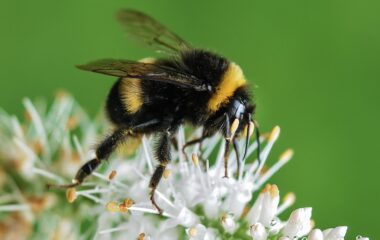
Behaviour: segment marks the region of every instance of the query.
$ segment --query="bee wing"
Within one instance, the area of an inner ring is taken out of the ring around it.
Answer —
[[[130,36],[142,41],[148,46],[149,46],[160,52],[163,52],[175,55],[187,49],[191,49],[192,47],[182,39],[178,36],[169,30],[159,22],[143,13],[135,10],[127,9],[122,9],[117,14],[117,18],[122,25],[125,29],[126,33]]]
[[[172,84],[182,87],[189,88],[193,89],[197,91],[209,91],[209,87],[204,83],[204,81],[190,74],[185,73],[173,68],[167,67],[152,63],[144,63],[135,61],[127,60],[103,59],[81,65],[77,65],[78,68],[84,70],[103,74],[112,76],[121,77],[139,78],[140,79],[150,81],[154,81]]]

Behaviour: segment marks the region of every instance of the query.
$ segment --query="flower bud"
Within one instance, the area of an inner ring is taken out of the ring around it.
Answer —
[[[223,227],[227,232],[231,233],[235,230],[236,226],[235,220],[234,220],[232,215],[228,214],[224,214],[221,218],[221,223]]]
[[[337,227],[333,229],[332,229],[325,234],[324,239],[333,240],[339,240],[344,239],[345,236],[347,231],[347,227],[345,226],[340,226],[342,227]]]
[[[288,237],[290,238],[301,237],[307,234],[308,234],[311,229],[311,218],[312,208],[301,208],[292,212],[290,216],[288,221],[283,230],[283,235]]]
[[[264,226],[260,223],[256,223],[250,227],[250,233],[252,237],[253,240],[266,240],[268,235]]]
[[[308,238],[310,240],[322,240],[324,239],[322,231],[319,229],[315,229],[313,230],[309,233]]]

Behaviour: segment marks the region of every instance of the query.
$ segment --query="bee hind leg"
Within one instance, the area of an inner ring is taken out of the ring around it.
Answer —
[[[126,137],[131,135],[131,132],[124,128],[120,128],[104,139],[98,146],[96,150],[96,157],[90,160],[83,165],[77,172],[72,184],[64,185],[58,185],[48,184],[47,187],[50,188],[67,188],[74,187],[79,185],[83,182],[85,178],[92,174],[93,171],[99,166],[102,161],[107,159],[110,155],[120,144],[120,143],[124,141]]]
[[[169,163],[171,158],[170,153],[170,133],[166,132],[159,133],[159,137],[155,151],[155,157],[156,155],[158,162],[159,160],[159,164],[156,168],[150,180],[150,185],[149,185],[151,189],[150,198],[151,201],[154,206],[158,211],[161,215],[163,213],[162,209],[159,207],[155,199],[155,192],[164,172],[168,163]]]

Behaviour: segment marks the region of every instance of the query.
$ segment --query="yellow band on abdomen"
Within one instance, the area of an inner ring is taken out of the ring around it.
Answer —
[[[143,92],[141,86],[141,79],[133,78],[125,78],[122,80],[121,89],[120,87],[122,101],[127,112],[131,114],[135,113],[140,109],[143,104],[143,97],[144,99]],[[139,62],[150,64],[148,63],[154,63],[156,59],[152,58],[148,57],[148,58],[141,59]]]
[[[141,80],[136,78],[124,78],[122,81],[120,88],[121,98],[123,104],[127,112],[131,114],[136,113],[141,107],[143,103],[143,95],[141,87]]]

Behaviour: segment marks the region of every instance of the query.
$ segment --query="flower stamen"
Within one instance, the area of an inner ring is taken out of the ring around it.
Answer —
[[[76,189],[74,188],[68,188],[66,191],[66,197],[69,203],[73,203],[76,199],[77,198]]]

